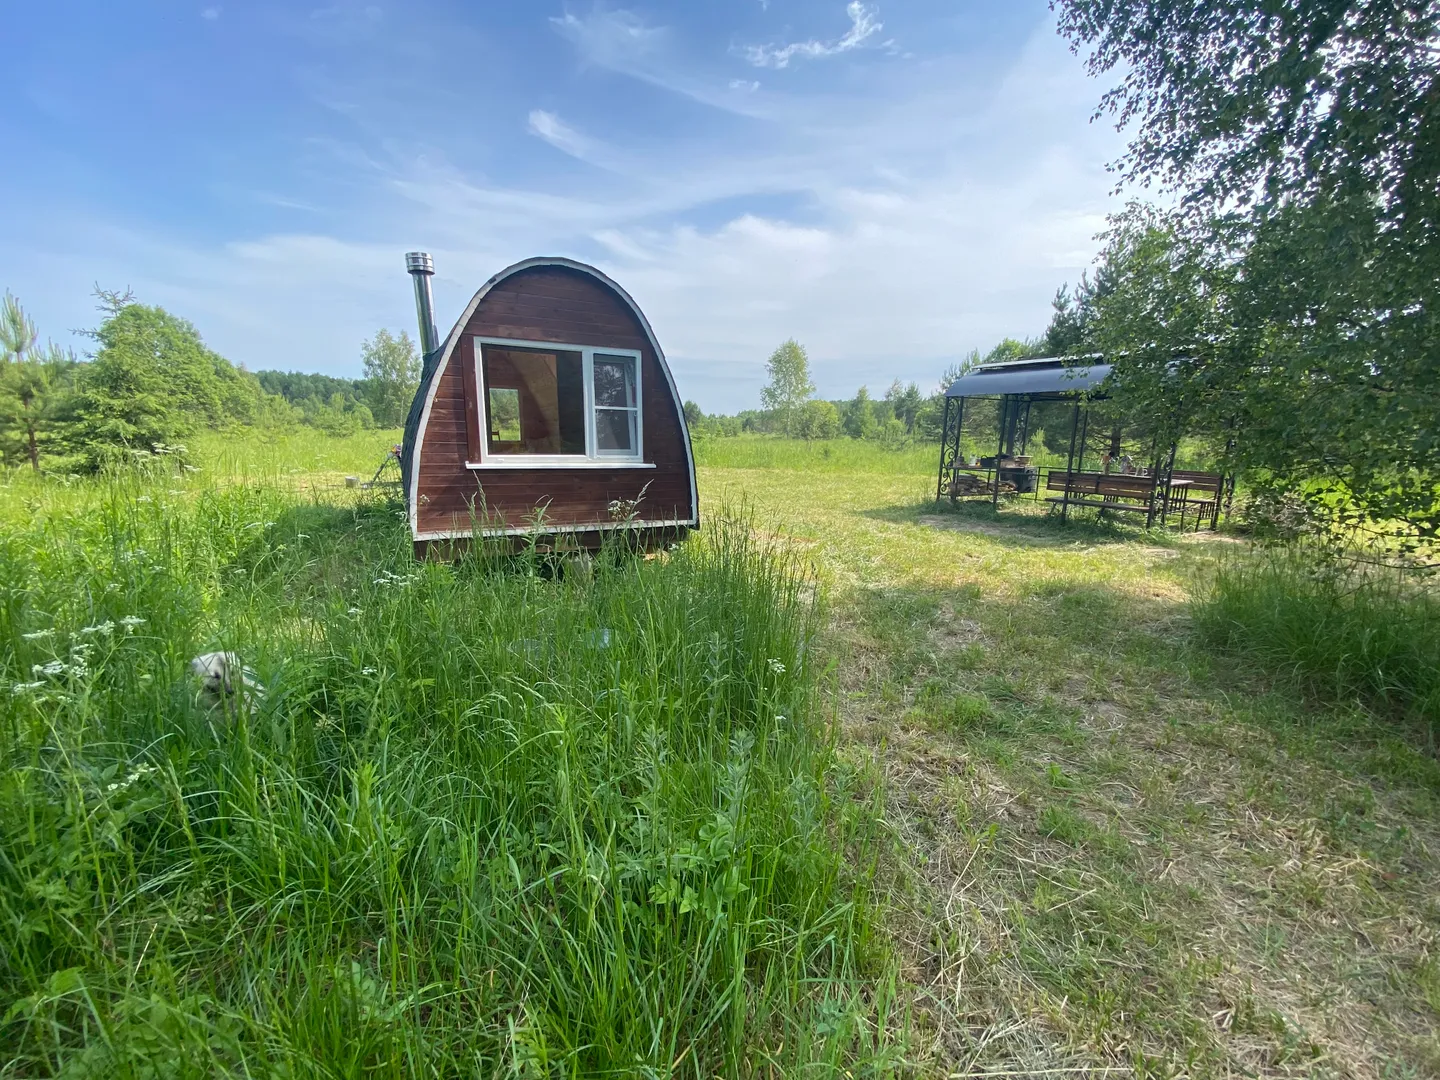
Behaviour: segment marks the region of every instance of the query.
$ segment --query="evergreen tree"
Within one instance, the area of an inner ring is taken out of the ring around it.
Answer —
[[[7,292],[0,310],[0,346],[4,352],[3,364],[0,368],[0,432],[7,462],[14,456],[23,456],[38,472],[42,448],[48,450],[58,437],[63,422],[75,361],[73,356],[51,343],[40,357],[33,354],[38,332],[15,297]]]
[[[843,425],[845,433],[854,438],[862,439],[872,437],[875,433],[877,426],[873,401],[870,397],[867,387],[862,385],[854,398],[846,407]]]
[[[6,362],[19,362],[34,346],[38,337],[37,329],[14,296],[7,290],[3,303],[0,307],[0,345]]]
[[[128,296],[101,293],[102,308],[110,314],[93,334],[100,346],[92,362],[81,368],[73,441],[92,469],[138,452],[152,453],[203,427],[250,419],[259,408],[262,392],[257,381],[206,347],[193,325],[161,308],[137,304]]]
[[[885,399],[889,405],[893,416],[902,426],[905,434],[912,434],[915,428],[917,417],[924,402],[917,385],[913,382],[903,386],[897,378],[887,392]]]
[[[73,355],[51,343],[41,356],[28,355],[21,359],[7,363],[0,372],[0,429],[5,437],[7,459],[15,444],[34,470],[39,471],[42,450],[48,452],[59,443],[68,416],[74,373],[78,365]]]

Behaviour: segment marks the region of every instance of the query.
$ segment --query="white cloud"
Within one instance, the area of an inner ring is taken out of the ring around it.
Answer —
[[[552,28],[572,44],[583,62],[628,76],[721,110],[753,116],[759,114],[751,93],[752,88],[739,79],[727,84],[719,77],[706,74],[703,68],[678,54],[669,27],[650,25],[640,15],[625,9],[607,9],[597,5],[584,17],[570,11],[549,19]]]
[[[844,35],[834,41],[824,42],[814,39],[782,45],[752,45],[742,48],[742,55],[755,66],[782,69],[788,66],[793,58],[817,59],[848,52],[863,46],[883,30],[875,9],[867,6],[859,0],[851,0],[845,10],[851,21],[851,27]]]
[[[753,93],[759,89],[760,84],[757,80],[731,79],[728,85],[731,90]]]
[[[545,110],[536,109],[529,112],[528,127],[529,132],[567,154],[581,160],[592,160],[599,146],[596,142],[573,129],[553,113]]]
[[[217,6],[204,8],[200,13],[200,18],[210,21],[218,20],[221,14],[221,8]]]
[[[573,43],[584,58],[600,66],[622,68],[653,54],[662,47],[667,36],[666,28],[650,26],[637,14],[624,9],[606,10],[598,7],[586,17],[580,17],[571,12],[550,19],[551,26]]]
[[[218,352],[249,365],[357,374],[359,343],[380,327],[410,328],[415,318],[402,253],[422,247],[435,254],[437,319],[447,325],[482,281],[512,261],[542,253],[565,254],[598,264],[636,296],[671,359],[681,392],[710,410],[752,407],[764,380],[764,357],[792,334],[808,346],[821,394],[848,395],[863,382],[880,391],[895,377],[931,385],[949,360],[1001,338],[1043,331],[1054,289],[1089,263],[1114,180],[1102,167],[1122,145],[1111,127],[1086,122],[1099,90],[1048,25],[1043,25],[1005,75],[984,80],[984,97],[956,87],[966,65],[943,63],[894,69],[882,95],[787,102],[771,124],[749,124],[744,138],[628,143],[618,133],[599,140],[543,108],[528,114],[529,132],[570,155],[603,162],[610,173],[552,169],[532,184],[505,183],[478,170],[375,143],[313,147],[330,155],[348,190],[363,190],[366,202],[306,220],[307,233],[284,232],[281,225],[226,244],[113,227],[58,206],[36,206],[0,239],[0,262],[28,268],[17,288],[47,335],[96,322],[87,297],[92,283],[124,288],[191,318]]]

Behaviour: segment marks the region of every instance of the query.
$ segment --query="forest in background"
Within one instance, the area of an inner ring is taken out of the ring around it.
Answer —
[[[131,293],[96,289],[101,324],[83,333],[94,345],[83,357],[51,340],[41,347],[39,331],[16,297],[7,291],[0,307],[0,453],[6,466],[27,466],[35,471],[94,472],[159,455],[184,454],[184,440],[199,432],[238,425],[280,430],[309,426],[329,435],[346,436],[368,428],[401,426],[420,376],[420,357],[407,332],[395,336],[383,328],[359,347],[364,378],[350,379],[276,371],[249,372],[208,348],[195,325],[159,306],[140,304]]]

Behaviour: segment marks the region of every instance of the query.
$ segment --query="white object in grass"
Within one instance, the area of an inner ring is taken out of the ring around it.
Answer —
[[[264,696],[265,688],[256,680],[254,671],[244,665],[239,656],[233,652],[210,652],[194,657],[189,664],[190,673],[201,682],[202,695],[208,698],[212,704],[221,703],[233,704],[238,702],[249,708]]]

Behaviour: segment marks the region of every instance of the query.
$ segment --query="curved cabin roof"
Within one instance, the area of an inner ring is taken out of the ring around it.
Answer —
[[[698,494],[695,490],[693,453],[681,401],[670,369],[653,330],[639,306],[621,286],[595,267],[564,257],[538,257],[520,261],[495,274],[478,289],[439,346],[424,357],[421,379],[406,421],[401,457],[402,481],[412,531],[417,529],[422,456],[428,461],[432,452],[428,447],[426,433],[437,398],[437,390],[446,379],[446,373],[451,364],[469,358],[469,347],[462,348],[488,296],[497,292],[497,303],[508,304],[505,294],[512,289],[506,283],[528,273],[565,272],[579,275],[613,296],[619,307],[633,317],[642,339],[649,347],[663,377],[664,390],[673,402],[680,443],[688,479],[689,499],[692,510],[698,506]]]
[[[980,365],[956,379],[946,391],[946,398],[1010,395],[1029,395],[1062,398],[1090,392],[1098,388],[1112,370],[1112,365],[1104,363],[1069,363],[1059,358],[1041,358]]]

